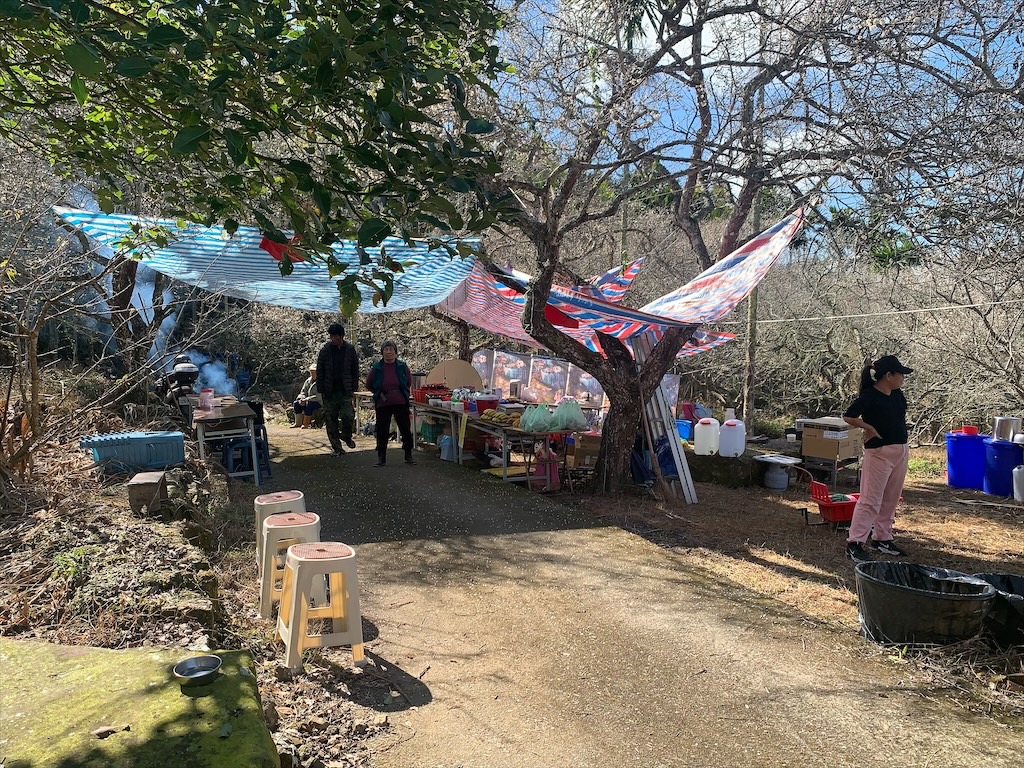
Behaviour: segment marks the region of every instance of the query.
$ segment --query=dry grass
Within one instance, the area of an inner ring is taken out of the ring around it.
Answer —
[[[692,506],[665,505],[650,499],[594,499],[587,505],[602,517],[676,552],[683,563],[707,571],[753,592],[786,603],[812,621],[852,632],[857,630],[857,600],[852,563],[845,557],[845,529],[805,523],[804,510],[810,523],[821,522],[805,481],[781,493],[757,487],[732,489],[704,483],[697,484],[699,504]],[[944,451],[935,448],[913,449],[914,463],[897,516],[895,536],[908,551],[909,561],[971,573],[1010,573],[1024,575],[1024,506],[975,492],[952,489],[943,484]],[[918,662],[921,668],[950,688],[968,690],[987,707],[1009,713],[1024,713],[1024,691],[1012,676],[1024,672],[1024,647],[1001,652],[979,641],[948,649],[930,649],[898,655]],[[961,504],[959,499],[1009,505],[1005,506]]]

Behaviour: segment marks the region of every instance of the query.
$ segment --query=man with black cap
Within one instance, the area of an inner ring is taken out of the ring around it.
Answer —
[[[343,443],[351,449],[356,447],[353,439],[354,413],[353,396],[359,381],[359,357],[354,347],[345,341],[345,327],[338,323],[333,323],[326,329],[331,340],[323,346],[318,355],[316,369],[316,381],[323,400],[323,415],[327,433],[334,455],[344,455]]]
[[[847,541],[846,555],[857,563],[872,559],[863,547],[870,537],[876,550],[887,555],[902,556],[906,553],[894,543],[892,531],[896,509],[906,476],[909,454],[906,418],[907,402],[902,390],[906,374],[912,373],[912,369],[905,366],[894,355],[886,355],[862,369],[859,395],[842,416],[848,424],[863,430],[864,452],[861,474],[860,496],[854,510]]]

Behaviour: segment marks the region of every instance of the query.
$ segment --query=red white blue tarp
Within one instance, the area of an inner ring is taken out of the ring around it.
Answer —
[[[567,320],[559,320],[548,312],[548,318],[565,334],[595,352],[600,350],[597,338],[598,332],[625,340],[641,332],[652,331],[659,339],[667,327],[694,327],[689,323],[676,323],[582,293],[574,289],[553,285],[547,308],[552,309]],[[478,262],[469,276],[438,308],[445,313],[464,320],[474,326],[536,348],[544,347],[526,332],[521,321],[525,300],[521,291],[503,284]],[[690,342],[680,351],[680,356],[687,356],[719,346],[735,338],[734,334],[697,330]],[[613,296],[620,298],[640,269],[638,264],[628,277],[620,270],[621,280],[612,279],[607,273],[591,281],[590,285],[612,285]],[[509,270],[508,275],[517,282],[528,283],[529,276]]]
[[[680,321],[702,324],[719,320],[734,309],[764,277],[803,224],[808,209],[801,208],[752,239],[682,287],[643,306],[645,312]]]

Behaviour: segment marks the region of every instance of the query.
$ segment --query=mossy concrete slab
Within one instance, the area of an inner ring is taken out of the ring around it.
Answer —
[[[251,658],[243,652],[220,652],[223,664],[217,679],[206,685],[182,689],[171,672],[174,663],[198,653],[185,650],[143,649],[114,650],[5,639],[0,641],[0,763],[6,768],[228,768],[279,768],[279,755],[263,720]],[[102,740],[93,733],[104,726],[118,730]]]

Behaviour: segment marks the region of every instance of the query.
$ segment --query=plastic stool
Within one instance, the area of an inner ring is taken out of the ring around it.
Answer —
[[[272,602],[280,599],[281,591],[277,586],[278,580],[283,578],[284,568],[284,552],[290,545],[320,541],[320,519],[317,514],[306,512],[299,513],[288,512],[271,515],[264,520],[262,558],[260,570],[260,613],[263,618],[270,618],[272,614]],[[318,599],[318,605],[324,602],[322,587],[315,595]]]
[[[251,445],[248,438],[243,437],[227,441],[222,451],[223,464],[229,474],[239,471],[252,471]],[[268,445],[265,439],[256,437],[254,443],[256,448],[257,464],[256,470],[257,484],[262,483],[262,478],[272,476]]]
[[[255,522],[254,533],[256,541],[256,560],[259,572],[262,572],[263,530],[263,522],[269,515],[290,512],[306,512],[303,492],[296,490],[289,490],[257,496],[254,501]]]
[[[365,665],[355,550],[339,541],[292,545],[287,551],[280,607],[277,624],[277,637],[281,639],[286,647],[285,666],[291,669],[300,669],[302,665],[302,653],[305,648],[351,645],[353,661],[358,667]],[[309,600],[317,580],[326,576],[328,583],[328,605],[309,609]],[[327,634],[309,634],[309,620],[331,619],[333,631]]]

